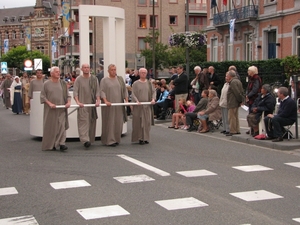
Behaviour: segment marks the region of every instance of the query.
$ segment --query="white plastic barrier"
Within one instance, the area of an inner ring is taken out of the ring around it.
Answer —
[[[40,103],[40,92],[34,92],[33,94],[33,98],[30,103],[31,107],[30,120],[30,134],[34,136],[41,137],[43,136],[43,117],[44,105]],[[73,113],[69,114],[69,128],[66,133],[68,139],[69,138],[78,138],[79,136],[78,132],[77,119],[77,110],[73,108],[78,107],[73,97],[73,92],[69,92],[72,98],[71,103],[73,107],[68,109],[68,113],[74,111]],[[101,119],[101,107],[97,108],[98,117],[96,131],[96,137],[100,137],[101,135],[102,130]],[[123,129],[122,134],[128,133],[127,132],[127,123],[123,123]]]

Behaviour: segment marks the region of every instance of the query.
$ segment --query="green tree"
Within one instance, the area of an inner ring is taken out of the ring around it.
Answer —
[[[6,62],[7,62],[9,68],[19,68],[20,70],[24,70],[24,61],[27,59],[29,59],[33,61],[36,58],[41,58],[43,63],[43,67],[44,73],[47,73],[48,69],[50,66],[50,61],[49,57],[45,55],[39,51],[34,50],[32,51],[27,51],[26,47],[24,46],[19,46],[17,47],[12,49],[2,56],[1,61]]]

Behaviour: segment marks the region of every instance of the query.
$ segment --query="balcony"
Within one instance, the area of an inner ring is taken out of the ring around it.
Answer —
[[[78,45],[72,45],[74,46],[67,45],[65,48],[65,55],[79,55],[80,53],[80,46]],[[90,45],[90,54],[92,54],[93,50],[93,45]]]
[[[73,7],[77,7],[81,4],[82,5],[94,5],[94,0],[68,0],[71,2],[71,6]]]
[[[205,3],[189,3],[189,13],[203,13],[207,14],[207,4]]]
[[[250,5],[252,6],[247,6],[228,11],[223,12],[216,14],[214,14],[213,21],[214,26],[222,25],[226,25],[229,24],[230,20],[235,18],[237,23],[239,21],[254,19],[257,19],[258,15],[258,6],[256,5]]]
[[[208,25],[189,25],[189,31],[205,31],[205,30],[207,26]]]

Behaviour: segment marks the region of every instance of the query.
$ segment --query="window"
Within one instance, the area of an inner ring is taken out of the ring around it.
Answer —
[[[44,54],[45,50],[44,52],[44,46],[39,46],[38,45],[37,50]]]
[[[157,6],[158,6],[158,0],[153,0],[149,0],[149,5],[152,6],[153,6],[153,1],[154,1],[154,5]]]
[[[265,4],[274,3],[277,1],[275,0],[265,0]]]
[[[148,0],[138,0],[138,5],[141,6],[146,6],[146,1]]]
[[[16,39],[16,31],[12,31],[12,39]]]
[[[297,50],[296,54],[298,55],[299,58],[300,56],[300,27],[298,27],[296,31],[296,52]]]
[[[169,3],[178,3],[178,0],[169,0]]]
[[[139,51],[147,49],[146,48],[146,44],[144,40],[146,39],[143,37],[139,37],[138,40],[138,49]]]
[[[244,6],[248,6],[252,4],[253,4],[252,1],[253,0],[244,0]]]
[[[189,19],[189,30],[192,31],[198,31],[203,30],[206,26],[207,21],[206,17],[198,16],[190,16]]]
[[[272,31],[268,32],[268,59],[275,58],[276,58],[277,53],[276,52],[276,31]]]
[[[218,40],[216,39],[211,39],[211,61],[216,62],[218,61]]]
[[[151,14],[150,17],[150,27],[153,28],[153,17]],[[154,16],[154,24],[154,28],[157,28],[157,16]]]
[[[169,24],[172,25],[177,25],[177,16],[170,16],[169,19]]]
[[[233,43],[230,43],[230,38],[228,35],[226,38],[226,60],[228,61],[232,61],[233,59]]]
[[[20,32],[20,39],[23,39],[24,37],[24,31],[22,29]]]
[[[252,61],[252,41],[249,34],[246,34],[245,37],[245,60],[248,61]]]
[[[139,15],[139,28],[146,28],[147,27],[146,24],[146,15]]]
[[[9,39],[9,32],[7,30],[5,33],[5,39]]]

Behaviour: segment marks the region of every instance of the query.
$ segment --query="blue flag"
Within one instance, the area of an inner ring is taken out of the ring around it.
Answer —
[[[217,4],[216,0],[211,0],[211,9],[217,6]]]

